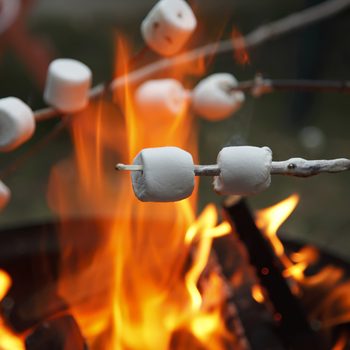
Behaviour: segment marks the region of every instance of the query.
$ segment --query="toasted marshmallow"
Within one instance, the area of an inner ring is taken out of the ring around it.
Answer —
[[[161,55],[168,56],[175,54],[180,51],[196,28],[197,22],[192,10],[188,4],[183,0],[160,0],[150,11],[141,24],[141,32],[145,41],[150,48]]]

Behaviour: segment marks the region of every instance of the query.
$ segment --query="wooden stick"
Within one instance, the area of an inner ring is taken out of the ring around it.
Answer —
[[[334,159],[330,160],[306,160],[302,158],[292,158],[285,161],[273,161],[271,165],[271,175],[281,175],[299,177],[309,177],[323,173],[336,173],[350,170],[350,160],[345,158]],[[195,165],[194,172],[196,176],[219,176],[221,172],[219,167],[216,163],[215,165]],[[118,162],[115,169],[122,171],[143,171],[143,165],[126,165]]]
[[[264,94],[276,91],[290,91],[313,92],[327,92],[346,93],[350,93],[350,81],[338,81],[316,80],[307,80],[285,79],[264,79],[260,76],[258,76],[253,80],[240,82],[237,86],[229,87],[228,92],[230,93],[238,91],[242,91],[247,93],[251,93],[253,96],[258,97]]]

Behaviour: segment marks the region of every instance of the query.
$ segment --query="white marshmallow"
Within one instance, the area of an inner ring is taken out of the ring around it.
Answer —
[[[8,203],[10,199],[11,195],[10,189],[1,181],[0,182],[0,210],[2,210]]]
[[[0,0],[0,34],[3,33],[13,25],[19,13],[21,5],[21,1],[19,0]]]
[[[132,182],[134,193],[139,200],[146,202],[165,202],[178,201],[188,197],[192,194],[194,187],[194,166],[191,154],[177,147],[161,147],[159,148],[147,148],[142,150],[135,158],[133,164],[143,165],[143,171],[136,171],[132,172]]]
[[[230,88],[237,86],[238,82],[233,75],[226,73],[216,73],[202,80],[193,90],[192,97],[193,108],[196,113],[206,119],[213,121],[221,120],[235,113],[241,106],[245,99],[244,93],[240,91],[234,92],[230,92]]]
[[[47,103],[55,108],[64,112],[76,112],[87,106],[89,97],[89,90],[91,86],[92,74],[90,69],[84,64],[78,61],[71,59],[56,59],[49,66],[45,89],[44,94],[44,98]]]
[[[183,0],[160,0],[150,11],[141,24],[141,32],[145,41],[150,48],[161,55],[168,56],[175,54],[182,48],[196,28],[197,22],[190,6]]]
[[[187,104],[187,92],[177,80],[171,79],[160,79],[156,80],[151,80],[144,83],[135,91],[135,103],[139,117],[146,121],[151,119],[158,122],[165,121],[171,121],[183,112]]]
[[[262,147],[242,146],[240,147],[227,147],[222,149],[218,156],[217,162],[221,172],[220,175],[214,178],[214,188],[216,192],[226,195],[251,195],[262,191],[268,188],[271,182],[271,177],[270,173],[272,160],[272,151],[267,147]]]
[[[31,138],[35,130],[35,122],[34,115],[29,106],[17,98],[13,97],[9,97],[0,99],[0,152],[6,152],[11,151],[22,144],[26,141]]]

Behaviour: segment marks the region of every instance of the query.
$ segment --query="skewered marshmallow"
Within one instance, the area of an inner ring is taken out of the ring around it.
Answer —
[[[0,0],[0,34],[3,33],[12,26],[16,19],[18,15],[20,10],[21,4],[20,0]]]
[[[272,159],[272,151],[267,147],[257,148],[259,147],[245,146],[240,147],[227,147],[222,149],[218,155],[217,162],[220,169],[220,175],[214,178],[214,187],[215,191],[221,194],[227,195],[231,194],[236,195],[251,195],[262,191],[268,188],[271,182],[271,175],[270,175]]]
[[[35,121],[33,113],[29,106],[17,98],[13,97],[9,97],[0,99],[0,152],[7,152],[12,150],[19,146],[29,139],[33,135],[35,128]]]
[[[187,103],[187,95],[186,91],[178,81],[173,79],[160,79],[156,80],[151,80],[144,83],[135,91],[135,102],[137,110],[139,116],[146,120],[151,118],[157,121],[170,120],[180,115],[185,108]]]
[[[133,164],[143,166],[143,171],[136,171],[132,172],[132,184],[135,195],[140,200],[146,202],[163,202],[178,201],[190,196],[194,188],[194,166],[191,154],[177,147],[162,147],[158,148],[147,148],[142,150],[135,158]]]
[[[0,210],[4,208],[8,203],[10,199],[11,195],[10,189],[1,181],[0,182]]]
[[[145,41],[150,48],[161,55],[168,56],[175,54],[182,48],[196,28],[197,22],[190,6],[183,0],[160,0],[150,11],[141,24],[141,32]]]
[[[63,112],[76,112],[84,108],[88,103],[88,97],[92,76],[91,70],[84,64],[78,61],[71,59],[56,59],[49,66],[44,95],[45,101],[50,105]]]
[[[193,108],[195,112],[204,118],[213,121],[221,120],[236,112],[241,106],[245,99],[244,94],[240,91],[231,92],[230,88],[237,86],[238,82],[233,75],[226,73],[218,73],[210,76],[200,82],[193,91],[192,98]]]

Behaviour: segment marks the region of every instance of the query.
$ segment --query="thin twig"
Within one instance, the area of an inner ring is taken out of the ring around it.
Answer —
[[[343,158],[330,160],[306,160],[302,158],[292,158],[285,161],[273,161],[271,165],[271,169],[270,173],[273,175],[282,175],[298,177],[308,177],[324,173],[336,173],[350,170],[350,159]],[[212,165],[194,165],[194,172],[196,176],[219,176],[221,172],[219,165],[216,164]],[[116,165],[116,170],[127,171],[143,171],[142,165],[126,165],[120,163]]]
[[[300,177],[308,177],[316,175],[323,173],[337,173],[350,170],[350,160],[344,158],[329,160],[306,160],[302,158],[292,158],[285,161],[276,162],[272,162],[271,174],[276,175],[284,175]]]
[[[242,91],[251,94],[256,97],[275,91],[291,91],[314,92],[329,92],[346,93],[350,93],[350,81],[340,81],[318,80],[312,80],[278,79],[264,79],[260,76],[257,76],[257,78],[253,80],[246,81],[240,82],[237,86],[229,87],[228,92]]]
[[[0,178],[3,180],[10,176],[14,173],[29,159],[35,154],[41,150],[63,131],[69,122],[70,117],[66,116],[57,123],[54,128],[44,135],[44,137],[40,139],[37,143],[32,146],[24,153],[18,157],[8,165],[3,168],[5,169],[0,170]]]
[[[191,64],[200,58],[205,58],[220,54],[226,53],[236,49],[245,48],[252,48],[282,35],[326,19],[343,11],[350,6],[350,0],[329,0],[320,4],[290,15],[274,22],[259,27],[244,37],[234,40],[227,40],[216,43],[209,44],[170,58],[165,58],[136,70],[124,76],[116,78],[109,86],[109,90],[115,90],[122,87],[127,83],[132,85],[140,82],[170,68]],[[63,114],[61,112],[51,108],[45,108],[35,112],[35,117],[37,121],[49,119]],[[101,96],[105,90],[105,84],[99,84],[92,89],[90,93],[90,98],[95,98]]]

